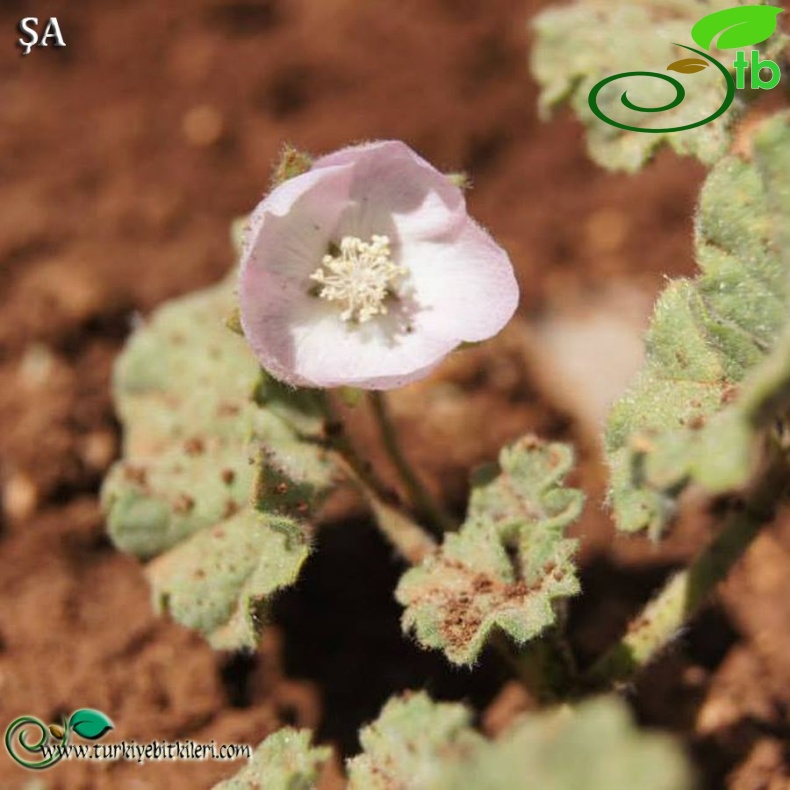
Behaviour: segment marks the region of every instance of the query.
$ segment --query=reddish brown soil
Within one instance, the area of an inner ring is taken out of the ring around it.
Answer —
[[[16,715],[32,714],[50,721],[79,707],[96,707],[115,719],[118,738],[256,743],[283,721],[318,727],[319,737],[353,751],[356,731],[394,690],[424,686],[438,697],[468,699],[482,711],[499,692],[506,676],[487,661],[475,673],[451,672],[440,656],[419,651],[400,637],[391,589],[401,568],[367,522],[349,514],[325,529],[300,585],[281,598],[273,627],[255,657],[215,656],[197,636],[152,615],[140,564],[114,551],[105,537],[95,492],[117,451],[118,433],[108,392],[111,365],[138,312],[220,278],[232,264],[228,223],[251,208],[267,186],[271,165],[284,140],[318,153],[365,138],[401,137],[442,168],[468,170],[474,181],[470,207],[509,250],[518,269],[524,317],[620,281],[656,293],[664,275],[691,272],[691,216],[703,169],[667,154],[636,178],[605,174],[585,158],[580,128],[567,117],[545,125],[536,120],[536,90],[527,73],[527,16],[543,4],[518,0],[404,0],[394,3],[341,0],[203,0],[181,5],[153,0],[66,3],[7,0],[0,10],[4,44],[0,57],[0,478],[4,495],[0,538],[0,729]],[[708,788],[787,788],[787,740],[790,697],[790,530],[786,525],[761,538],[727,584],[720,599],[628,695],[641,721],[670,729],[685,739]],[[602,471],[589,440],[535,383],[534,373],[507,336],[444,371],[468,396],[448,411],[421,408],[428,389],[402,394],[397,412],[416,460],[460,506],[469,465],[493,456],[501,443],[529,431],[582,443],[581,479],[594,493],[582,525],[585,596],[571,610],[572,635],[583,660],[600,650],[669,571],[703,543],[708,532],[701,519],[689,519],[668,544],[651,550],[640,541],[612,542],[610,526],[600,507]],[[50,788],[207,788],[239,765],[210,763],[60,764],[43,777]],[[21,55],[12,45],[18,19],[57,15],[69,46]],[[604,209],[626,218],[626,231],[617,246],[596,247],[593,217]],[[0,787],[21,789],[32,776],[0,754]],[[494,730],[513,706],[502,696],[483,719]]]

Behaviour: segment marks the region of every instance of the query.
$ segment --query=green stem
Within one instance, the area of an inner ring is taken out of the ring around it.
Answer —
[[[372,510],[379,529],[408,563],[416,566],[437,546],[427,529],[413,521],[392,504],[392,493],[357,449],[346,432],[342,421],[328,398],[323,398],[320,403],[326,419],[327,441],[346,465],[349,477],[359,488]],[[494,638],[495,649],[508,664],[515,675],[537,699],[546,702],[560,700],[575,675],[575,665],[559,633],[553,631],[519,651],[501,634]],[[370,394],[371,403],[385,448],[409,493],[415,507],[432,527],[434,537],[441,538],[445,531],[457,529],[456,524],[438,505],[412,469],[398,443],[395,428],[382,395],[376,392]]]
[[[435,549],[436,544],[428,532],[410,519],[393,505],[394,494],[381,479],[370,464],[359,452],[346,431],[343,423],[328,397],[324,397],[320,404],[325,416],[327,440],[330,446],[345,464],[348,476],[356,485],[370,506],[379,529],[405,560],[411,564],[419,564],[426,555]]]
[[[413,505],[421,518],[425,519],[435,537],[441,537],[445,532],[457,530],[457,525],[454,520],[433,497],[414,471],[398,442],[396,430],[388,409],[385,398],[381,392],[371,390],[369,394],[373,413],[376,419],[384,446],[391,460],[408,492]]]
[[[320,405],[325,417],[325,428],[328,444],[345,462],[352,472],[357,481],[383,501],[390,501],[393,497],[393,493],[378,475],[370,463],[359,452],[347,433],[342,419],[337,413],[329,397],[325,397],[321,400]]]
[[[493,637],[493,646],[510,667],[516,677],[536,701],[542,704],[551,704],[559,702],[566,698],[575,685],[576,675],[575,660],[567,648],[564,636],[558,627],[549,629],[540,636],[520,648],[513,645],[501,632]]]
[[[788,487],[788,469],[786,464],[779,462],[769,468],[747,499],[733,505],[720,533],[689,567],[670,578],[663,589],[646,606],[640,615],[630,624],[624,637],[607,651],[590,669],[585,678],[585,685],[596,687],[615,685],[630,681],[638,671],[655,658],[678,633],[685,623],[695,616],[764,526],[772,521]]]
[[[368,491],[366,495],[378,526],[381,532],[390,542],[402,557],[411,565],[418,565],[431,553],[436,549],[436,543],[426,530],[398,509],[383,502]]]

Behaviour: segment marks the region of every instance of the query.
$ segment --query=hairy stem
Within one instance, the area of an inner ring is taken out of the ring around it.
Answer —
[[[328,398],[323,398],[320,404],[326,419],[327,442],[339,456],[349,477],[358,487],[370,506],[380,531],[410,565],[417,565],[438,546],[435,537],[440,539],[446,531],[456,529],[456,524],[433,498],[412,469],[398,443],[395,429],[382,394],[370,393],[371,403],[385,448],[409,493],[415,508],[432,528],[432,534],[422,525],[416,523],[393,504],[392,493],[357,449],[346,432],[342,421]],[[514,675],[536,699],[546,702],[560,700],[575,677],[575,665],[558,632],[552,633],[519,651],[502,634],[494,638],[494,645],[501,658],[509,665]]]
[[[397,438],[397,433],[388,409],[385,398],[381,392],[374,391],[370,392],[370,401],[379,429],[384,446],[391,460],[408,492],[413,505],[421,518],[425,519],[435,537],[440,537],[447,531],[453,531],[458,527],[454,520],[435,499],[416,474],[402,450]]]
[[[656,657],[677,634],[680,628],[696,615],[709,598],[714,589],[726,576],[736,561],[740,558],[763,527],[772,521],[788,487],[788,465],[784,462],[778,462],[770,466],[747,498],[732,505],[720,533],[689,567],[670,578],[664,587],[646,606],[638,617],[631,622],[624,637],[607,651],[589,670],[585,679],[591,686],[598,687],[629,682],[638,671]]]
[[[427,531],[398,509],[384,502],[367,492],[368,501],[380,530],[403,558],[411,565],[419,565],[425,557],[436,549],[437,545],[435,541]]]
[[[522,647],[514,646],[502,633],[496,634],[492,641],[494,648],[510,667],[516,678],[536,701],[542,704],[550,704],[559,702],[567,698],[575,683],[576,675],[575,659],[570,652],[561,629],[555,627],[548,630]]]
[[[321,408],[325,417],[325,428],[327,443],[343,460],[353,474],[354,481],[359,483],[385,501],[392,498],[392,493],[376,472],[370,463],[361,455],[347,433],[342,419],[337,413],[328,397],[324,397],[321,402]]]
[[[360,453],[348,435],[342,421],[328,398],[322,398],[321,405],[326,421],[326,431],[328,444],[339,456],[351,481],[355,483],[372,510],[377,524],[382,533],[404,559],[411,564],[418,564],[436,545],[433,539],[427,531],[415,523],[392,504],[394,494],[381,479],[370,464]]]

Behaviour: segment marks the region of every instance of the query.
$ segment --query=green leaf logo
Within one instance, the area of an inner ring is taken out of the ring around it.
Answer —
[[[681,73],[693,73],[698,72],[709,66],[708,62],[700,58],[683,58],[685,59],[678,60],[667,66],[667,70],[672,70]]]
[[[68,730],[75,732],[84,739],[96,740],[102,737],[105,733],[114,728],[112,721],[106,715],[99,711],[92,709],[81,709],[74,712],[71,716],[68,723]]]
[[[726,9],[706,15],[693,26],[691,34],[695,42],[702,47],[709,49],[717,35],[716,47],[720,49],[731,49],[751,46],[766,40],[775,32],[777,25],[777,17],[782,9],[768,6],[749,5]]]

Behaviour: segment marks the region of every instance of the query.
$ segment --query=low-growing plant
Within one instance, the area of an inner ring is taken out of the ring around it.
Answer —
[[[507,253],[467,214],[461,177],[441,173],[399,141],[356,145],[317,159],[286,148],[269,192],[238,234],[240,265],[222,284],[164,305],[133,335],[117,364],[113,391],[125,430],[124,457],[109,473],[102,492],[110,533],[117,546],[144,559],[157,609],[203,634],[217,650],[253,649],[266,623],[272,596],[294,582],[312,549],[316,514],[336,487],[349,483],[360,491],[376,524],[409,566],[393,593],[403,607],[402,630],[455,665],[474,666],[485,646],[494,646],[544,710],[523,716],[494,741],[475,731],[466,706],[433,701],[422,691],[397,697],[361,733],[362,753],[348,762],[349,788],[603,788],[691,788],[693,777],[678,746],[666,737],[636,729],[614,691],[657,657],[698,611],[785,499],[790,478],[784,425],[790,402],[790,114],[778,111],[742,128],[734,146],[735,121],[752,97],[739,94],[730,113],[694,129],[645,135],[601,123],[587,99],[596,84],[614,70],[677,54],[663,38],[646,50],[639,43],[655,18],[679,41],[698,19],[699,4],[686,0],[634,4],[590,1],[545,11],[537,20],[532,68],[543,90],[542,107],[569,99],[588,128],[591,154],[605,166],[636,170],[662,142],[710,164],[694,221],[698,277],[672,281],[658,300],[646,341],[646,362],[635,382],[611,412],[604,441],[612,477],[609,501],[618,529],[663,539],[691,486],[705,492],[719,522],[709,545],[687,568],[672,576],[616,642],[588,667],[578,667],[564,636],[566,602],[580,593],[574,540],[566,532],[582,513],[583,493],[564,483],[574,461],[571,447],[528,435],[502,449],[497,461],[475,473],[462,523],[435,498],[412,466],[389,413],[386,391],[426,377],[461,344],[482,342],[506,326],[516,307],[519,292]],[[331,751],[311,744],[311,734],[286,728],[265,739],[246,768],[218,788],[312,788]],[[364,401],[379,427],[379,437],[408,497],[399,500],[346,429],[340,402],[362,410]],[[767,36],[765,20],[736,34],[726,16],[705,24],[709,42],[727,26],[730,47],[752,48],[774,33],[776,13]],[[710,113],[711,84],[689,106],[672,113]],[[700,64],[684,65],[689,95]],[[777,54],[783,42],[778,34],[764,47]]]

